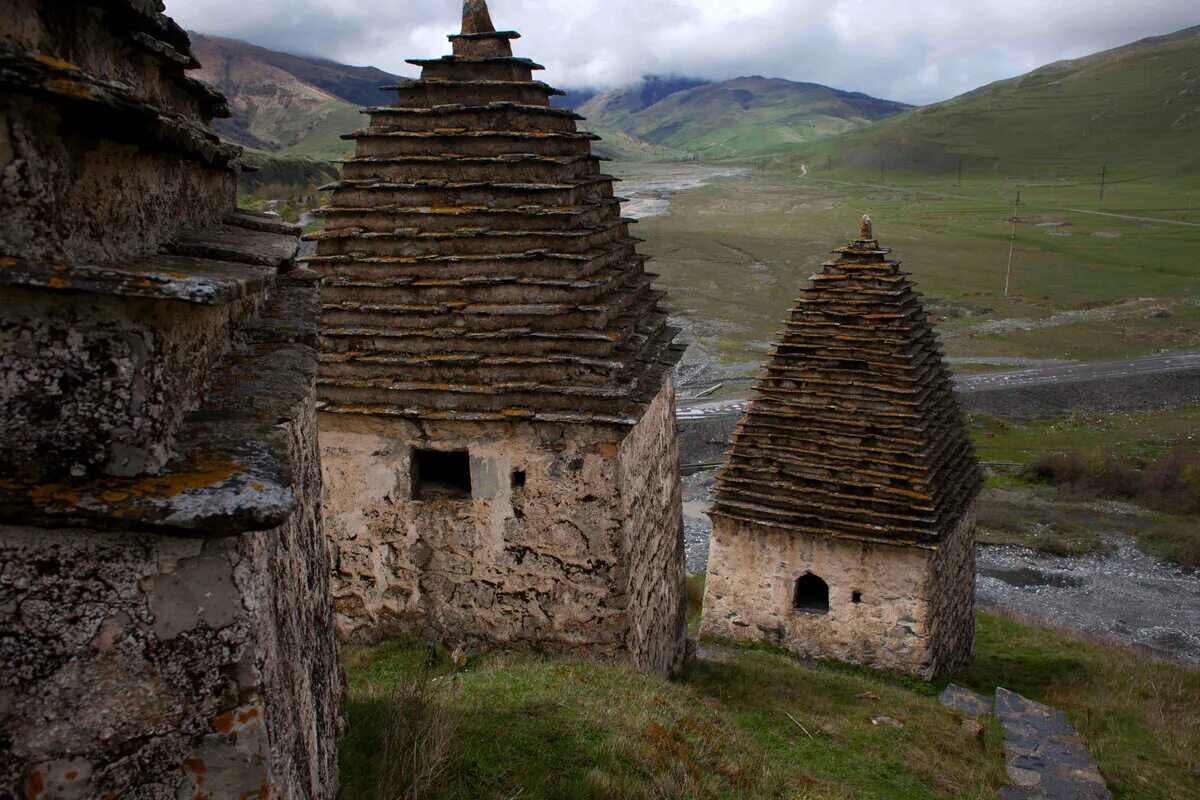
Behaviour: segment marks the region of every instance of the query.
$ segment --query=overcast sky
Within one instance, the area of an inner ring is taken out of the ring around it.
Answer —
[[[516,43],[518,53],[547,65],[546,80],[563,88],[609,88],[630,83],[647,74],[675,74],[718,80],[752,74],[815,82],[886,98],[922,104],[947,98],[995,80],[1014,76],[1054,60],[1076,57],[1200,23],[1200,4],[1195,0],[489,0],[497,28],[519,30],[525,37]],[[405,58],[438,56],[449,51],[445,35],[459,28],[460,0],[167,0],[168,12],[190,30],[240,38],[269,48],[412,75]]]

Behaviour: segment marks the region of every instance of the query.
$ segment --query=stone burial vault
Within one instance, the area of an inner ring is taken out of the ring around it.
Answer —
[[[185,74],[196,65],[188,37],[155,0],[6,0],[0,18],[0,635],[0,798],[276,798],[330,800],[336,791],[342,681],[332,614],[329,553],[320,522],[315,400],[317,291],[315,276],[294,268],[299,229],[235,209],[239,149],[221,143],[208,127],[213,117],[228,116],[224,98]]]
[[[347,641],[370,642],[397,635],[417,635],[464,647],[521,646],[630,662],[643,670],[666,673],[680,665],[685,647],[685,604],[680,491],[671,371],[681,354],[626,220],[591,144],[597,137],[576,129],[580,116],[549,104],[558,91],[531,78],[538,64],[512,55],[516,33],[495,31],[483,0],[468,0],[451,57],[412,61],[423,75],[393,88],[395,103],[367,109],[368,125],[347,137],[358,144],[333,189],[311,267],[325,277],[321,311],[320,423],[328,530],[336,549],[334,587],[337,627]]]
[[[973,650],[974,550],[975,509],[982,478],[935,334],[912,283],[874,237],[869,218],[864,218],[860,239],[841,249],[801,295],[756,385],[756,395],[735,434],[728,464],[719,477],[701,636],[769,642],[808,657],[823,657],[930,678],[969,663]]]

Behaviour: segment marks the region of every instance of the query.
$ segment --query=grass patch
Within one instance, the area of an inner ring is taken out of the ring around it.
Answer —
[[[1069,635],[988,614],[979,614],[976,664],[956,679],[978,690],[990,692],[999,685],[1041,702],[1063,709],[1084,738],[1117,799],[1174,800],[1200,796],[1200,673],[1169,663],[1151,660],[1130,649],[1083,642]]]
[[[983,543],[1019,545],[1063,556],[1110,550],[1115,534],[1135,537],[1144,551],[1190,568],[1200,567],[1200,454],[1194,442],[1200,419],[1200,406],[1178,409],[1124,414],[1082,414],[1025,424],[1015,424],[985,416],[972,417],[971,428],[981,459],[1011,472],[991,478],[980,503],[979,538]]]
[[[392,762],[413,756],[384,748],[389,720],[447,720],[452,733],[443,756],[417,762],[444,766],[416,797],[490,800],[533,799],[780,800],[995,798],[1005,782],[999,727],[988,719],[982,741],[962,733],[958,717],[935,701],[938,687],[841,665],[799,662],[781,653],[751,648],[731,650],[719,661],[694,662],[677,680],[667,681],[612,667],[555,657],[494,655],[476,658],[457,674],[443,655],[430,672],[424,646],[393,643],[371,648],[350,648],[344,656],[350,683],[349,731],[342,750],[343,800],[413,797],[408,794],[379,794],[380,780]],[[976,664],[953,679],[989,694],[999,685],[1065,710],[1088,744],[1117,799],[1174,800],[1195,796],[1200,784],[1200,673],[1144,658],[1132,650],[1086,642],[1053,630],[980,613]],[[428,680],[441,674],[447,689],[428,691]],[[898,720],[904,727],[872,724],[879,716]],[[406,741],[439,740],[429,734]]]

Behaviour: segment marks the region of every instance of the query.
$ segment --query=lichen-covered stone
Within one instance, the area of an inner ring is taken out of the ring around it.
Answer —
[[[274,530],[210,541],[134,533],[0,526],[0,743],[0,796],[42,784],[53,797],[236,797],[266,791],[270,797],[331,798],[337,781],[336,750],[340,725],[340,676],[329,605],[327,545],[318,516],[319,468],[314,450],[315,416],[311,406],[288,426],[303,502],[285,524]]]

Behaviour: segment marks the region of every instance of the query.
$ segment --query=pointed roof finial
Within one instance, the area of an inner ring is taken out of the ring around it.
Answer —
[[[492,33],[496,31],[491,19],[486,0],[464,0],[462,34],[466,35]]]
[[[870,241],[874,240],[872,218],[868,215],[863,215],[861,223],[860,234],[859,241]]]

